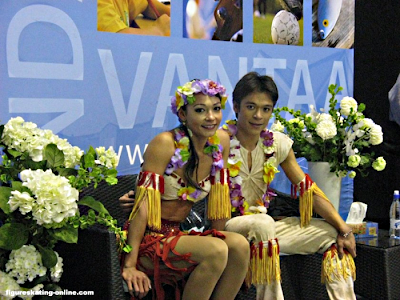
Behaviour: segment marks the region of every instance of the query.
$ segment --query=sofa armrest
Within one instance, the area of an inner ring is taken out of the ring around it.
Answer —
[[[79,230],[78,244],[71,244],[60,242],[56,245],[55,249],[63,259],[63,273],[59,284],[62,290],[75,291],[93,291],[94,295],[90,299],[129,299],[128,294],[124,293],[117,250],[116,238],[115,234],[102,227],[92,227],[85,230]],[[63,296],[63,299],[76,299],[76,296]]]

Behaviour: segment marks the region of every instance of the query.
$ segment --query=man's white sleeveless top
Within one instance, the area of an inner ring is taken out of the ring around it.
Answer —
[[[261,199],[266,190],[267,186],[263,179],[264,172],[263,167],[265,160],[262,144],[263,139],[260,138],[257,145],[253,151],[251,151],[252,166],[250,171],[249,168],[248,159],[247,159],[249,151],[241,146],[240,149],[240,160],[242,163],[239,173],[242,179],[242,183],[241,188],[243,196],[250,206],[252,205],[256,205],[256,200]],[[292,146],[293,142],[288,136],[280,132],[273,132],[274,143],[276,147],[275,151],[276,163],[277,168],[287,157]]]

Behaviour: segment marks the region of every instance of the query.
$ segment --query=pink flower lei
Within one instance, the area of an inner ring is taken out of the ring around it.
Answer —
[[[229,120],[221,127],[230,135],[230,152],[228,161],[228,165],[230,176],[231,185],[230,192],[231,201],[234,212],[239,212],[241,215],[254,213],[248,211],[248,204],[244,199],[241,189],[242,179],[239,172],[242,161],[240,159],[240,142],[234,138],[237,132],[237,120]],[[275,156],[275,146],[272,132],[266,129],[264,129],[260,134],[260,138],[262,138],[263,147],[265,158],[263,179],[267,186],[266,191],[258,203],[259,206],[254,210],[265,213],[268,207],[271,197],[276,195],[270,191],[269,186],[273,179],[274,179],[275,173],[279,172],[275,166],[276,159]],[[262,210],[261,207],[265,207]]]
[[[175,136],[175,145],[176,147],[175,152],[170,161],[164,173],[169,175],[177,169],[182,168],[188,161],[190,156],[189,145],[190,141],[182,127],[179,127],[174,130]],[[213,161],[210,173],[211,176],[215,176],[218,171],[222,169],[224,164],[222,154],[222,147],[219,138],[215,132],[215,135],[209,138],[206,143],[204,150],[204,153],[212,157]],[[195,200],[201,193],[202,191],[189,186],[181,188],[178,192],[178,195],[184,200]]]

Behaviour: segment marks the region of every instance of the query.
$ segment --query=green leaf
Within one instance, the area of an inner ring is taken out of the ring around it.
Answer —
[[[34,170],[41,169],[45,169],[46,163],[46,161],[44,161],[36,162],[29,158],[23,161],[23,165],[24,169],[30,169]]]
[[[43,159],[46,160],[49,167],[54,168],[61,166],[64,164],[64,153],[60,150],[59,150],[55,144],[49,144],[45,147],[43,155]]]
[[[62,291],[61,287],[58,285],[54,283],[49,283],[45,284],[43,289],[46,291]],[[62,295],[58,295],[52,294],[50,297],[50,293],[49,295],[44,295],[39,297],[38,300],[57,300],[62,299]],[[33,299],[36,299],[37,295],[36,297]]]
[[[87,154],[84,154],[82,158],[83,160],[83,167],[86,168],[90,168],[95,166],[95,162],[94,162],[96,157],[96,153],[95,149],[91,146],[90,146],[86,153]]]
[[[107,209],[106,209],[102,203],[94,199],[93,197],[89,196],[85,196],[84,198],[79,201],[78,200],[78,205],[82,205],[87,206],[91,208],[100,213],[110,214],[109,213]]]
[[[5,212],[3,213],[9,214],[10,212],[10,207],[8,203],[9,199],[9,198],[11,195],[12,188],[8,187],[1,186],[0,189],[0,208]]]
[[[92,154],[92,153],[88,153],[83,156],[84,158],[84,168],[90,168],[95,166],[95,155]]]
[[[57,258],[56,254],[52,249],[43,247],[44,246],[39,245],[35,245],[38,249],[42,257],[42,261],[43,265],[47,268],[51,268],[55,266],[57,262]]]
[[[32,195],[32,193],[30,189],[28,187],[24,186],[23,187],[23,183],[19,181],[12,181],[12,182],[11,186],[13,190],[16,190],[22,193],[22,192],[26,192],[31,195]]]
[[[106,177],[105,181],[110,185],[114,185],[118,183],[118,179],[114,177]]]
[[[127,253],[130,253],[132,250],[132,246],[128,245],[127,244],[124,248],[123,246],[123,251]]]
[[[76,176],[78,172],[77,171],[76,169],[70,168],[57,168],[57,171],[60,176],[63,176],[67,178],[70,176]]]
[[[7,223],[0,227],[0,248],[7,250],[15,250],[20,248],[27,243],[29,235],[27,229],[24,224],[20,223]]]
[[[108,169],[106,173],[108,176],[112,176],[115,177],[117,176],[118,172],[115,168],[111,168],[113,169]]]
[[[48,279],[47,275],[42,275],[44,276],[36,277],[31,282],[27,281],[23,284],[23,287],[21,287],[21,290],[26,291],[33,289],[36,285],[43,283],[45,283]],[[36,300],[36,296],[34,299]]]
[[[9,148],[8,147],[7,152],[15,158],[19,157],[23,154],[20,152]]]
[[[54,229],[53,234],[58,240],[63,241],[67,243],[77,243],[78,239],[78,228],[73,228],[75,227],[71,225],[69,226],[65,226],[63,227],[64,228]]]

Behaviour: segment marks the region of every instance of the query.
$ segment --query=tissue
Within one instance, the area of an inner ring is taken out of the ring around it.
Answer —
[[[364,219],[366,216],[367,208],[367,204],[360,202],[353,202],[351,205],[350,210],[348,216],[346,220],[346,223],[351,224],[357,224],[362,223]]]

